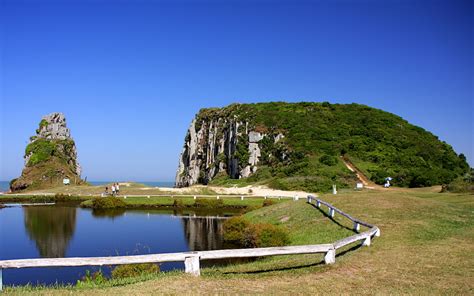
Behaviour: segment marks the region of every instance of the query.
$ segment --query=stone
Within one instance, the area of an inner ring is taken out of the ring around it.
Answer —
[[[274,138],[274,142],[276,143],[280,141],[280,140],[284,138],[284,135],[281,133],[277,134]]]
[[[218,174],[227,176],[234,179],[246,178],[257,172],[261,156],[261,148],[258,143],[268,135],[252,130],[248,122],[238,120],[237,116],[222,118],[221,117],[204,120],[200,119],[199,114],[192,121],[185,136],[185,140],[182,151],[179,158],[179,162],[175,180],[175,187],[184,187],[191,186],[195,184],[206,184],[215,178]],[[243,141],[247,142],[248,160],[242,160],[236,157],[238,146]],[[281,139],[284,135],[280,133],[275,136],[277,140]]]
[[[262,140],[263,139],[263,135],[261,133],[253,131],[250,131],[248,135],[249,139],[249,143],[256,143]]]
[[[69,179],[71,183],[79,184],[83,181],[80,179],[81,173],[81,167],[77,159],[77,150],[69,129],[66,124],[66,119],[64,114],[55,112],[42,117],[35,136],[31,137],[26,150],[24,157],[25,164],[20,177],[12,181],[10,187],[10,191],[18,191],[32,188],[35,189],[47,188],[62,185],[64,179]]]

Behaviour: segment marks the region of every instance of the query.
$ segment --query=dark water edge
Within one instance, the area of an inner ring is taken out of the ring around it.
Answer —
[[[231,217],[232,213],[217,213],[207,212],[152,210],[129,210],[95,211],[79,208],[73,205],[59,205],[55,206],[39,206],[4,208],[0,210],[0,259],[44,258],[65,257],[86,257],[164,253],[235,248],[237,247],[223,242],[222,225],[226,215]],[[92,272],[100,270],[110,276],[111,266],[103,267],[72,267],[50,268],[7,269],[3,271],[3,281],[5,285],[24,285],[29,283],[34,285],[73,284],[85,275],[87,269]],[[161,271],[167,271],[185,268],[182,262],[161,263]],[[202,262],[203,267],[215,265],[229,264],[230,260],[214,260]]]

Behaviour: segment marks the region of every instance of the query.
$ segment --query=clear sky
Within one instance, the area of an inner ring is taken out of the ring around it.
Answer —
[[[173,181],[186,130],[199,108],[224,106],[235,102],[290,101],[328,101],[336,103],[361,103],[397,114],[409,121],[432,132],[453,146],[457,153],[464,153],[473,167],[474,34],[473,1],[308,1],[304,2],[260,1],[212,1],[78,1],[2,0],[0,6],[1,37],[0,104],[0,180],[7,180],[21,175],[24,149],[43,115],[57,111],[65,113],[78,149],[79,160],[89,180]]]

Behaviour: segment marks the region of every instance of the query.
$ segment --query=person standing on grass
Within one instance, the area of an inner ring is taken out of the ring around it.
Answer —
[[[115,183],[114,183],[111,188],[113,189],[111,189],[112,191],[112,196],[115,196],[116,192]]]
[[[119,187],[119,183],[116,183],[115,188],[116,193],[118,196],[120,188]]]

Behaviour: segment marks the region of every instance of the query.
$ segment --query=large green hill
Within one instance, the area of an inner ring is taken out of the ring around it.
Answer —
[[[275,102],[252,104],[234,104],[224,108],[212,108],[200,110],[195,119],[195,130],[198,135],[202,127],[212,122],[241,123],[237,127],[242,132],[237,138],[235,151],[228,151],[240,162],[239,167],[248,162],[248,131],[256,131],[265,135],[259,143],[261,154],[256,172],[245,178],[235,181],[230,180],[234,176],[221,172],[213,178],[201,178],[200,183],[224,184],[229,182],[240,183],[256,182],[265,183],[275,188],[285,189],[328,190],[333,183],[342,186],[353,186],[356,181],[355,175],[342,163],[341,157],[348,159],[371,180],[381,185],[387,176],[393,177],[393,185],[407,187],[420,187],[448,183],[467,172],[469,167],[463,154],[456,154],[452,147],[424,129],[413,125],[396,115],[360,104],[294,103]],[[225,134],[225,125],[220,123],[220,129],[216,129],[218,138],[220,132]],[[209,153],[204,146],[203,152],[192,158],[204,157]],[[210,166],[201,166],[201,177]],[[285,136],[279,140],[273,140],[280,134]],[[185,167],[180,174],[187,173]]]

